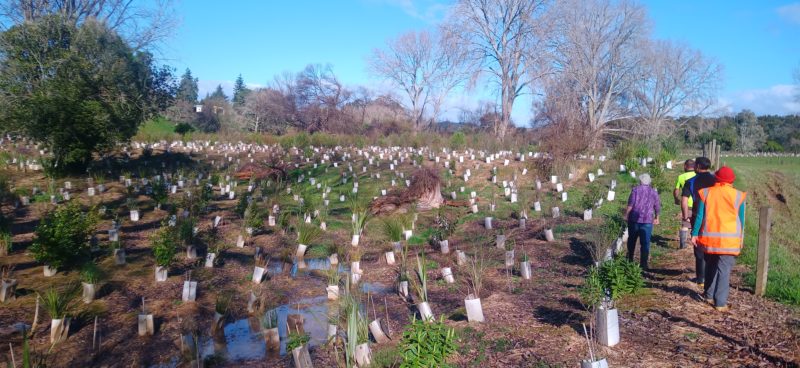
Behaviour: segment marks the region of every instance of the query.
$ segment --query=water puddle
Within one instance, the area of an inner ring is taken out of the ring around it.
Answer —
[[[223,357],[228,361],[259,360],[264,358],[273,353],[268,352],[265,339],[262,332],[260,319],[255,317],[237,320],[224,326],[223,336],[213,338],[209,336],[204,337],[201,344],[201,356],[205,358],[216,354]],[[288,341],[287,319],[290,314],[297,314],[303,316],[303,331],[311,337],[309,344],[311,347],[321,345],[327,342],[328,310],[336,311],[336,303],[328,301],[326,296],[303,299],[295,303],[281,306],[275,309],[280,339],[280,356],[286,355],[286,345]]]
[[[298,274],[307,274],[313,271],[327,271],[331,269],[331,265],[330,261],[326,256],[321,258],[301,259],[295,260],[291,267],[290,274],[291,278],[296,278]],[[338,265],[338,273],[344,273],[349,272],[349,268],[341,262]]]
[[[360,288],[361,292],[366,294],[368,293],[373,295],[377,294],[382,295],[394,293],[394,287],[385,285],[380,283],[376,283],[362,282]]]

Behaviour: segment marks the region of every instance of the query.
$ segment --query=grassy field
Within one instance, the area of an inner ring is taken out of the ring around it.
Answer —
[[[749,270],[744,276],[745,286],[751,288],[755,287],[755,267],[757,256],[759,217],[759,208],[770,205],[773,209],[768,284],[766,296],[770,298],[787,304],[800,305],[800,235],[794,227],[798,224],[800,213],[800,158],[724,158],[723,163],[733,168],[737,176],[735,187],[748,193],[746,221],[745,247],[737,262],[748,266]],[[656,260],[670,248],[677,248],[677,230],[679,226],[679,207],[673,204],[671,190],[661,192],[662,211],[661,224],[654,228],[651,259]],[[617,192],[617,201],[600,209],[594,216],[612,215],[622,211],[630,191],[630,185],[622,185]],[[668,181],[673,184],[681,170],[677,169],[665,172]],[[627,175],[618,175],[618,181],[636,185],[634,181]],[[568,202],[566,211],[578,211],[577,207]],[[576,188],[573,197],[577,199],[584,188]]]
[[[759,218],[759,209],[765,205],[773,208],[773,224],[771,234],[769,273],[766,296],[789,304],[800,305],[800,234],[794,226],[797,226],[800,211],[800,158],[724,158],[725,164],[733,168],[737,175],[735,187],[748,192],[746,223],[745,248],[738,261],[749,266],[752,270],[745,275],[747,286],[754,287],[755,279],[754,273],[757,253]]]
[[[158,117],[147,121],[140,126],[135,139],[141,141],[149,141],[153,138],[161,139],[162,138],[177,136],[174,132],[175,124],[168,120],[162,117]]]

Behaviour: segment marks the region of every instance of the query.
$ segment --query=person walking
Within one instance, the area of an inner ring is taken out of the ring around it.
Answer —
[[[716,182],[715,176],[709,172],[711,161],[705,157],[697,157],[695,160],[695,176],[686,181],[681,193],[682,199],[681,205],[682,209],[682,221],[693,225],[697,211],[699,191],[713,186]],[[697,283],[698,289],[703,290],[705,277],[705,266],[704,253],[695,246],[694,249],[696,277],[694,281]]]
[[[719,311],[726,311],[730,308],[727,303],[728,299],[731,271],[735,264],[736,257],[740,254],[743,244],[743,238],[745,223],[746,193],[735,189],[732,184],[735,179],[735,172],[730,168],[724,165],[715,174],[717,182],[713,187],[702,189],[699,193],[699,203],[697,207],[697,215],[694,223],[691,240],[695,247],[704,253],[706,267],[704,295],[706,301],[711,304]]]
[[[640,265],[643,270],[647,270],[653,225],[659,225],[659,216],[661,207],[660,198],[656,190],[650,186],[651,182],[651,177],[647,174],[641,174],[639,178],[640,185],[633,188],[629,197],[625,213],[625,217],[628,222],[629,234],[627,244],[627,259],[633,262],[637,239],[641,243],[640,253]]]
[[[692,159],[687,159],[684,163],[684,173],[679,174],[673,194],[676,205],[681,206],[682,202],[681,193],[686,183],[686,181],[696,176],[695,169],[695,161]],[[682,217],[681,226],[679,234],[680,245],[680,249],[686,248],[686,244],[689,237],[690,229],[692,225]],[[693,204],[693,200],[689,198],[687,206],[691,208]]]

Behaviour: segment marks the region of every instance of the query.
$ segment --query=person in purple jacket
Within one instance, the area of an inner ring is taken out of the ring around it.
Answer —
[[[653,227],[653,225],[659,225],[659,215],[661,207],[660,198],[656,190],[650,186],[651,182],[651,177],[647,174],[641,174],[639,178],[640,185],[634,187],[629,197],[625,215],[628,222],[628,227],[629,235],[627,243],[627,259],[633,262],[637,239],[641,244],[641,254],[640,265],[643,270],[647,270],[650,247],[650,243]]]

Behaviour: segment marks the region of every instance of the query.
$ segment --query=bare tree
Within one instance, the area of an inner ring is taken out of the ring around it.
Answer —
[[[672,116],[682,116],[686,119],[696,116],[704,112],[715,103],[717,91],[721,82],[721,66],[705,57],[699,50],[694,50],[685,45],[664,41],[654,41],[642,49],[643,57],[638,76],[634,82],[632,93],[635,99],[635,109],[644,124],[638,125],[639,133],[650,135],[658,135],[666,133],[664,123]]]
[[[177,18],[173,12],[172,0],[157,0],[145,1],[123,0],[7,0],[0,8],[0,25],[4,29],[26,21],[33,21],[49,15],[57,14],[76,25],[82,23],[88,19],[96,19],[102,22],[125,38],[134,49],[151,48],[164,39],[169,37],[178,23]]]
[[[396,87],[402,90],[406,98],[405,107],[410,111],[415,131],[423,129],[428,116],[432,117],[429,121],[435,120],[448,93],[465,79],[466,74],[462,66],[464,59],[463,52],[449,44],[444,39],[425,31],[418,33],[412,31],[404,34],[395,39],[389,41],[385,50],[375,49],[369,61],[371,72],[377,76],[384,78]],[[430,116],[430,109],[434,110]]]
[[[253,91],[247,95],[241,110],[241,116],[245,123],[245,128],[249,131],[257,133],[265,132],[278,133],[282,133],[291,120],[291,102],[288,97],[276,89],[270,88],[260,88]]]
[[[338,118],[342,117],[341,110],[350,98],[350,92],[346,89],[333,72],[331,65],[310,64],[297,75],[294,87],[294,95],[299,113],[299,121],[302,127],[311,132],[329,130],[336,130],[348,128],[345,122]]]
[[[494,128],[495,134],[499,137],[504,137],[508,129],[514,102],[523,92],[531,80],[526,75],[527,58],[543,51],[540,46],[537,28],[544,10],[545,0],[461,0],[455,7],[448,23],[445,28],[457,41],[457,47],[466,50],[481,71],[489,74],[493,80],[499,84],[500,94],[501,117]]]
[[[592,133],[591,147],[599,146],[605,134],[617,134],[629,130],[617,125],[618,120],[633,117],[630,108],[630,93],[641,59],[638,49],[648,34],[648,28],[643,7],[627,0],[616,1],[608,0],[564,0],[558,2],[551,15],[556,23],[552,37],[554,64],[557,74],[551,78],[557,78],[562,88],[572,88],[579,99],[574,108],[581,109],[583,128]]]

